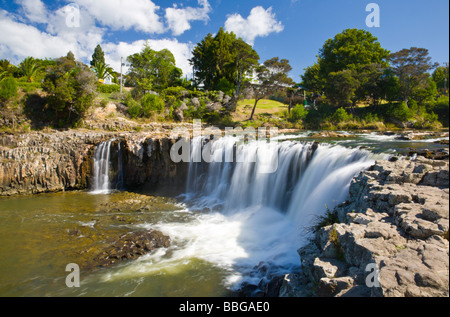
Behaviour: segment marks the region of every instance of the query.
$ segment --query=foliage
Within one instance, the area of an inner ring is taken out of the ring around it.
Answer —
[[[97,82],[95,74],[85,65],[74,60],[69,53],[68,56],[60,58],[56,60],[56,65],[47,69],[47,73],[42,88],[49,94],[47,99],[49,107],[55,112],[57,119],[60,114],[64,115],[64,119],[65,123],[71,124],[75,122],[83,116],[85,111],[91,106],[96,94],[97,86]]]
[[[400,89],[400,94],[407,105],[408,101],[421,86],[427,85],[427,81],[429,76],[428,71],[435,67],[431,62],[431,58],[428,54],[428,50],[423,48],[412,47],[409,49],[404,49],[391,55],[390,60],[393,70],[399,79]]]
[[[302,78],[302,85],[314,93],[325,93],[331,103],[339,107],[345,107],[350,105],[355,106],[358,101],[366,99],[366,97],[371,95],[370,91],[377,85],[379,89],[383,86],[377,84],[382,74],[384,69],[388,67],[387,59],[390,52],[382,48],[377,38],[367,31],[355,29],[348,29],[336,35],[333,39],[328,39],[320,50],[317,63],[312,66],[307,68]],[[383,92],[377,92],[379,96]]]
[[[103,84],[99,84],[101,85],[98,85],[98,90],[100,93],[104,93],[109,94],[116,93],[120,92],[120,86],[115,84],[107,85]]]
[[[344,108],[340,108],[336,110],[336,111],[331,117],[330,121],[335,124],[337,124],[353,120],[353,116],[350,114],[348,114]]]
[[[236,90],[236,97],[239,96],[246,81],[246,74],[250,72],[258,64],[259,56],[255,50],[241,39],[236,37],[235,33],[226,32],[221,27],[216,35],[209,34],[193,49],[193,57],[189,60],[194,69],[194,81],[197,86],[204,85],[205,90],[220,90],[219,85],[220,81],[224,79],[233,84]]]
[[[151,94],[146,94],[142,99],[141,101],[142,105],[142,115],[147,118],[151,117],[154,113],[162,113],[164,110],[165,104],[163,99],[157,95]]]
[[[142,51],[133,55],[129,56],[127,60],[130,64],[130,69],[128,73],[128,84],[135,87],[138,90],[136,95],[141,96],[153,89],[159,91],[163,90],[171,86],[177,86],[181,81],[182,71],[175,64],[175,59],[172,53],[166,49],[159,51],[154,51],[146,44]]]
[[[7,77],[0,81],[0,100],[5,102],[17,96],[17,87],[16,80],[12,77]]]
[[[32,82],[34,77],[37,73],[39,71],[40,67],[38,60],[37,60],[32,57],[28,57],[24,59],[24,60],[19,66],[20,69],[22,73],[26,78],[28,82]]]
[[[290,118],[289,118],[291,122],[298,122],[301,120],[305,119],[308,113],[308,112],[302,104],[300,104],[298,105],[292,109],[290,116]]]
[[[441,97],[437,99],[437,101],[433,103],[431,108],[430,110],[434,112],[438,116],[438,120],[446,127],[450,126],[449,125],[449,97],[447,96],[441,96]]]
[[[92,56],[92,59],[90,63],[91,67],[97,67],[95,66],[101,64],[105,65],[106,63],[103,50],[102,49],[100,45],[101,44],[97,45]]]

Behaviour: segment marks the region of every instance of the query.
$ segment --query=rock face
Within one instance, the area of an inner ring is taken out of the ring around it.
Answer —
[[[335,209],[341,222],[322,228],[316,233],[312,242],[299,250],[303,270],[298,278],[284,281],[281,296],[303,296],[309,293],[315,296],[343,296],[356,297],[360,296],[391,297],[418,296],[423,297],[449,296],[449,161],[436,161],[418,157],[415,161],[401,160],[394,162],[377,162],[371,169],[360,174],[351,184],[349,201]],[[308,280],[299,287],[299,279]]]
[[[123,133],[83,131],[65,131],[49,133],[38,132],[14,135],[0,135],[0,196],[21,195],[89,188],[93,171],[93,159],[96,146],[100,143],[107,140],[116,139],[111,148],[112,161],[117,162],[118,146],[120,142],[124,173],[124,187],[133,187],[148,184],[175,184],[179,178],[184,179],[185,168],[183,164],[176,164],[171,161],[170,154],[170,148],[175,141],[169,137],[167,133],[144,132],[140,133]]]

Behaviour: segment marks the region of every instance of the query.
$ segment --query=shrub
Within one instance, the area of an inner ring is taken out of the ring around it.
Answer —
[[[151,94],[146,94],[142,99],[142,112],[143,116],[148,118],[152,116],[156,111],[156,113],[160,113],[164,112],[165,104],[162,98],[157,95]]]
[[[142,108],[140,104],[138,102],[131,98],[128,98],[126,102],[128,108],[128,112],[133,119],[134,119],[141,116]]]
[[[7,77],[0,82],[0,100],[5,101],[7,101],[17,96],[17,85],[15,79],[11,77]]]
[[[441,96],[434,104],[431,110],[436,114],[437,114],[439,120],[444,126],[448,127],[449,125],[449,97],[447,96]]]
[[[348,114],[344,108],[340,108],[332,115],[331,119],[330,119],[332,123],[336,124],[345,122],[353,120],[353,116],[350,114]]]
[[[109,85],[101,84],[100,86],[99,84],[98,91],[101,93],[110,93],[108,94],[120,92],[120,86],[118,85]]]
[[[396,103],[392,104],[392,105],[388,112],[388,116],[393,119],[398,120],[402,122],[406,122],[412,118],[413,118],[413,113],[405,102],[400,102],[402,103]]]
[[[302,104],[299,104],[291,110],[290,119],[291,122],[298,122],[301,120],[305,119],[308,113],[308,112]]]

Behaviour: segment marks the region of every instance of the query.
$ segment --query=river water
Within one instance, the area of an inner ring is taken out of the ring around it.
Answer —
[[[307,133],[281,136],[271,149],[265,144],[252,143],[244,144],[233,138],[225,138],[212,143],[208,150],[213,159],[211,163],[190,163],[185,192],[173,196],[144,192],[111,191],[102,181],[96,191],[81,191],[0,199],[0,296],[98,296],[211,297],[228,296],[244,282],[256,284],[262,279],[299,270],[300,260],[296,250],[308,239],[308,228],[316,216],[346,200],[351,179],[378,159],[385,159],[392,155],[401,156],[412,148],[438,148],[434,140],[416,141],[399,141],[397,137],[374,134],[360,134],[345,138],[322,140],[317,148]],[[81,266],[102,250],[109,238],[131,231],[141,231],[149,229],[158,230],[171,237],[171,246],[153,252],[131,261],[124,261],[115,266],[81,271],[79,288],[69,288],[66,284],[66,265],[73,262]],[[193,141],[192,159],[209,144],[198,139]],[[101,152],[108,153],[107,145],[99,145]],[[240,154],[247,159],[240,162],[237,158]],[[106,179],[99,172],[96,179]]]

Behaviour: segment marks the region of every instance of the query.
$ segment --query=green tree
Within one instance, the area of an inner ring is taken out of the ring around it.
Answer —
[[[430,76],[428,72],[436,66],[431,61],[428,50],[423,48],[412,47],[409,49],[404,49],[391,55],[390,60],[393,70],[399,79],[400,93],[406,105],[408,105],[409,100],[416,92],[421,87],[427,85],[428,77]]]
[[[40,68],[39,61],[35,59],[32,57],[28,57],[24,59],[19,66],[20,69],[22,73],[26,78],[28,83],[33,81],[33,77],[39,72]]]
[[[355,103],[356,98],[356,90],[360,87],[360,83],[356,77],[356,71],[348,69],[342,71],[329,73],[327,84],[325,87],[325,93],[327,98],[331,103],[340,107],[348,107]]]
[[[335,102],[337,106],[341,107],[351,105],[355,106],[358,101],[364,100],[372,94],[370,88],[374,86],[381,75],[383,70],[389,66],[388,59],[390,52],[382,48],[377,38],[367,31],[355,29],[347,29],[338,34],[332,39],[327,40],[319,52],[318,60],[317,64],[307,69],[302,78],[304,85],[316,91],[323,90],[329,99]],[[339,83],[339,79],[344,80]]]
[[[92,67],[96,67],[96,65],[101,63],[101,64],[105,65],[106,63],[103,50],[102,49],[99,43],[96,47],[92,56],[92,60],[91,60],[90,64]]]
[[[432,80],[436,83],[437,89],[441,92],[446,93],[448,92],[444,90],[448,90],[449,82],[448,78],[449,76],[449,68],[448,66],[444,67],[440,67],[436,68],[432,75]]]
[[[115,77],[115,73],[114,71],[109,65],[102,62],[96,62],[93,66],[92,68],[96,74],[98,79],[103,79],[103,80],[109,75]]]
[[[258,65],[259,57],[257,53],[251,46],[231,32],[226,32],[221,27],[219,31],[215,36],[208,34],[201,42],[197,44],[193,51],[193,56],[190,61],[194,71],[194,81],[197,86],[203,85],[206,90],[219,90],[219,84],[222,79],[226,79],[229,82],[234,84],[235,88],[235,99],[238,99],[247,81],[247,74],[253,71],[251,70]]]
[[[81,118],[92,103],[95,97],[97,86],[97,80],[95,74],[85,65],[76,61],[68,53],[68,56],[57,59],[55,65],[47,68],[47,73],[43,85],[43,89],[48,93],[47,101],[49,106],[55,113],[56,120],[64,116],[65,123],[72,123]]]
[[[154,89],[160,91],[171,86],[177,86],[181,81],[182,71],[175,64],[175,59],[172,53],[166,49],[159,51],[154,51],[147,45],[145,45],[142,51],[128,57],[127,59],[130,64],[130,68],[128,74],[128,82],[137,89],[137,95],[142,96],[147,91]]]
[[[327,40],[319,53],[320,77],[325,78],[329,73],[342,71],[346,69],[350,69],[359,73],[363,67],[372,64],[379,64],[384,67],[388,67],[387,60],[390,52],[382,48],[377,38],[367,31],[355,29],[347,29],[338,34],[332,39]]]
[[[287,75],[292,69],[289,63],[289,60],[283,59],[280,60],[279,57],[275,57],[264,62],[264,65],[259,66],[255,68],[258,83],[253,85],[254,95],[255,101],[250,118],[250,121],[253,120],[254,114],[258,103],[261,99],[265,98],[271,94],[275,91],[280,89],[285,90],[290,87],[294,84],[293,80]]]

